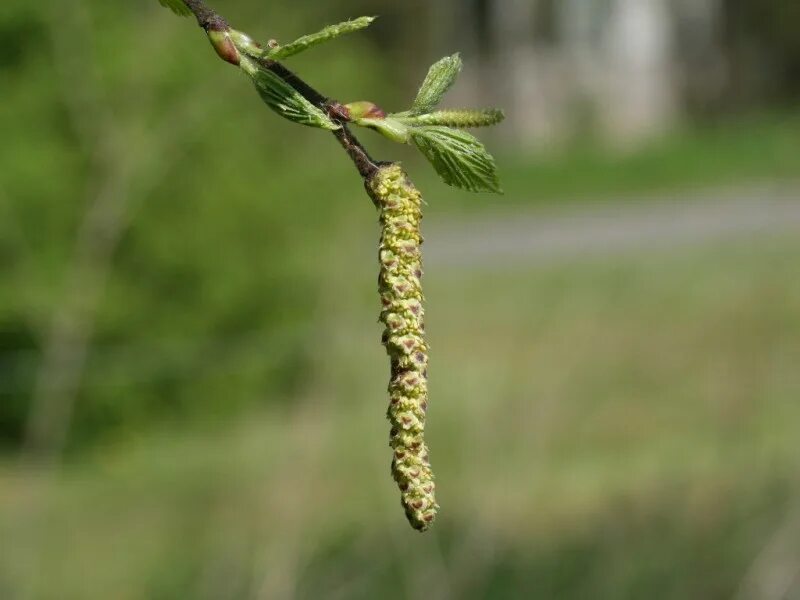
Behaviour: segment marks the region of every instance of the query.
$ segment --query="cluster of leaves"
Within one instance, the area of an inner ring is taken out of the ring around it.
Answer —
[[[463,67],[460,55],[454,54],[439,61],[431,67],[410,109],[404,112],[386,115],[371,103],[360,102],[349,105],[352,122],[379,132],[389,139],[401,143],[414,143],[448,185],[475,192],[485,191],[501,193],[495,161],[478,139],[462,129],[495,125],[504,119],[503,111],[497,110],[436,110],[445,95],[455,82]],[[372,24],[374,17],[362,17],[324,28],[319,32],[304,36],[286,45],[273,44],[264,50],[244,34],[232,30],[229,38],[243,56],[242,67],[252,78],[261,97],[268,106],[283,117],[296,123],[336,131],[340,126],[287,82],[258,63],[260,59],[281,60],[295,55],[345,34],[361,30]],[[186,5],[180,0],[158,0],[178,14],[187,14]]]
[[[501,110],[455,110],[439,111],[435,110],[460,73],[463,66],[459,54],[444,58],[431,67],[410,110],[403,113],[395,114],[387,117],[409,126],[410,139],[432,164],[446,184],[472,191],[501,192],[494,159],[476,137],[460,128],[490,126],[503,121],[504,115]]]
[[[378,131],[389,139],[401,143],[414,143],[448,185],[475,192],[501,192],[495,161],[481,142],[463,128],[490,126],[502,121],[505,115],[499,110],[435,110],[455,82],[464,65],[458,53],[438,61],[431,67],[410,109],[404,112],[386,115],[370,102],[359,102],[348,105],[353,123]],[[335,130],[338,126],[304,99],[300,93],[276,76],[265,77],[262,70],[253,76],[260,93],[270,107],[284,117],[297,123]],[[274,59],[291,56],[343,34],[363,29],[373,22],[372,16],[362,18],[328,27],[316,34],[305,36],[288,45],[264,51],[261,56]]]

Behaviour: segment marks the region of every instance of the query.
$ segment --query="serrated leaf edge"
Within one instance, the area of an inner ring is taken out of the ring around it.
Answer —
[[[478,139],[469,133],[447,127],[433,126],[412,128],[411,139],[417,147],[429,161],[437,172],[447,184],[474,192],[484,191],[498,193],[503,193],[499,181],[495,160]]]

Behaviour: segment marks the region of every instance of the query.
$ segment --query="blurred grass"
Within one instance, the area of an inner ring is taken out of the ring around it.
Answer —
[[[365,236],[345,245],[330,263],[329,304],[321,308],[317,341],[318,377],[292,407],[253,412],[225,429],[191,421],[100,447],[50,480],[6,463],[0,470],[0,589],[7,598],[105,599],[302,597],[613,598],[729,598],[797,496],[797,441],[800,430],[800,283],[795,266],[800,244],[796,238],[764,238],[701,248],[491,274],[428,273],[429,325],[433,353],[429,434],[444,515],[433,534],[422,537],[406,528],[388,472],[387,423],[383,420],[386,370],[375,318],[371,262],[360,259]]]

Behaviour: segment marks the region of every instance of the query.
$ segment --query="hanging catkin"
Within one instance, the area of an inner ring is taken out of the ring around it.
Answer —
[[[380,268],[379,286],[382,309],[380,320],[384,324],[383,343],[390,357],[391,379],[389,386],[390,403],[387,416],[391,424],[390,444],[393,450],[392,473],[400,489],[402,502],[411,525],[422,532],[433,522],[438,508],[434,493],[435,487],[424,434],[428,398],[427,385],[428,348],[425,340],[423,298],[421,283],[422,272],[421,249],[421,196],[398,164],[391,164],[380,168],[368,183],[369,191],[379,210],[382,233],[379,252]]]

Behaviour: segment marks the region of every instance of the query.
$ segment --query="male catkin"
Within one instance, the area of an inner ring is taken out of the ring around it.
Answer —
[[[380,212],[381,238],[379,253],[380,268],[379,287],[382,309],[380,320],[384,324],[383,343],[390,358],[391,378],[389,389],[390,404],[387,415],[391,424],[390,445],[393,449],[392,474],[400,489],[402,502],[411,526],[420,531],[426,530],[435,518],[438,507],[434,496],[435,487],[424,432],[428,398],[427,385],[428,347],[425,340],[423,297],[421,284],[422,270],[421,247],[423,241],[420,230],[422,197],[398,164],[381,166],[367,183],[368,190]]]

